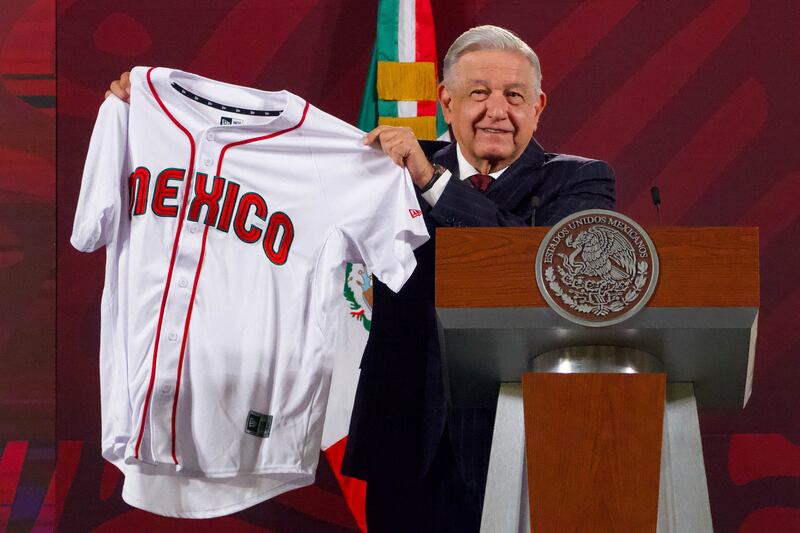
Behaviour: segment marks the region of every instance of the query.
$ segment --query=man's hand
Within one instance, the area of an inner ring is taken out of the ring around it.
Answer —
[[[364,139],[364,144],[368,145],[378,141],[382,150],[398,165],[407,169],[413,182],[417,187],[422,188],[426,185],[433,175],[433,167],[426,157],[412,130],[407,127],[397,127],[381,125],[369,132]]]
[[[128,102],[130,95],[130,72],[124,72],[120,77],[120,79],[112,82],[109,89],[105,94],[105,98],[106,98],[113,94],[122,100]]]

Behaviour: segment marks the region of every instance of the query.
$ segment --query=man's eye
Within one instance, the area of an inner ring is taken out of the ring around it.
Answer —
[[[487,94],[487,91],[483,89],[475,89],[470,92],[470,96],[477,99],[485,98]]]

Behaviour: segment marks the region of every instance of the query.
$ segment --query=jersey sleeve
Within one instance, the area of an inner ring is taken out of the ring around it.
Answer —
[[[123,177],[127,169],[127,133],[129,106],[114,96],[109,96],[100,107],[91,138],[83,173],[79,197],[70,241],[74,248],[84,252],[90,252],[110,243],[115,233],[115,229],[122,211]]]
[[[377,149],[365,147],[356,151],[351,158],[342,158],[333,153],[315,156],[322,185],[336,225],[344,240],[346,261],[364,263],[372,273],[395,292],[399,291],[417,266],[413,251],[430,238],[428,234],[411,180],[406,170],[394,164],[390,158]]]

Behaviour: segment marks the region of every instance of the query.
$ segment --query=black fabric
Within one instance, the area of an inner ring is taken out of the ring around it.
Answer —
[[[475,488],[466,487],[460,472],[456,467],[450,443],[445,431],[428,472],[421,480],[409,482],[378,478],[369,481],[366,502],[366,515],[370,533],[461,533],[480,530],[482,494]]]
[[[532,196],[541,199],[536,218],[537,225],[552,225],[567,215],[588,208],[614,208],[615,178],[609,166],[603,162],[574,156],[544,152],[533,140],[520,157],[483,193],[474,190],[468,181],[460,181],[455,144],[447,145],[433,156],[433,160],[449,169],[453,175],[433,209],[420,197],[420,205],[432,239],[416,250],[417,268],[401,291],[395,294],[379,281],[375,280],[373,318],[370,335],[363,358],[342,473],[368,481],[368,497],[375,504],[374,484],[401,483],[411,488],[417,482],[420,491],[429,486],[435,458],[442,442],[448,442],[465,491],[474,491],[482,497],[486,480],[494,419],[494,409],[456,409],[449,407],[445,397],[434,301],[435,228],[441,227],[527,226],[530,222]],[[440,511],[444,516],[452,513],[447,508]]]

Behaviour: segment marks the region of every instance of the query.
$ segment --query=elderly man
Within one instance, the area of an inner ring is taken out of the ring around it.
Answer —
[[[454,409],[446,403],[434,303],[434,238],[416,251],[418,267],[398,295],[377,280],[371,334],[364,354],[343,473],[367,480],[367,519],[370,532],[466,532],[479,530],[494,418],[493,409]],[[547,226],[581,209],[614,207],[614,175],[605,162],[545,152],[533,137],[546,104],[538,58],[531,48],[513,33],[491,25],[469,29],[452,44],[444,60],[444,80],[439,89],[439,100],[455,141],[434,154],[431,162],[410,129],[380,126],[367,134],[364,143],[376,143],[399,165],[406,167],[420,194],[423,213],[432,237],[436,227],[489,226],[523,226],[531,224],[532,198],[540,200],[534,223]],[[127,100],[128,76],[123,75],[108,91]]]
[[[417,250],[418,268],[399,294],[394,295],[380,281],[376,281],[372,329],[364,356],[343,472],[367,480],[367,518],[370,531],[478,531],[494,421],[494,409],[455,409],[446,404],[434,306],[434,239]],[[463,226],[529,226],[534,195],[541,202],[534,219],[537,225],[549,225],[581,209],[614,207],[614,174],[604,162],[545,152],[533,137],[546,104],[538,58],[529,46],[508,30],[492,26],[480,26],[467,31],[454,42],[444,58],[444,81],[439,88],[439,100],[455,141],[434,154],[432,165],[409,129],[381,126],[368,133],[365,143],[377,141],[390,157],[408,170],[421,195],[423,212],[432,237],[436,227]]]

